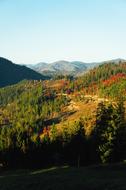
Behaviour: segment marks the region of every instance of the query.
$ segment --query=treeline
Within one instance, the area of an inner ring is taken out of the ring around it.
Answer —
[[[94,82],[99,83],[110,78],[110,77],[115,75],[119,73],[123,73],[126,74],[126,63],[121,63],[117,64],[113,63],[109,62],[111,63],[107,63],[106,65],[106,63],[99,66],[91,70],[86,74],[82,77],[83,81],[85,86],[88,85],[93,82],[94,84]]]
[[[68,103],[67,97],[63,96],[58,97],[54,91],[50,89],[44,88],[41,82],[33,81],[25,81],[17,85],[8,87],[0,90],[0,98],[1,102],[0,107],[0,158],[1,162],[6,163],[5,165],[10,165],[10,160],[14,160],[15,157],[20,159],[20,156],[16,153],[21,153],[23,156],[26,152],[32,144],[35,149],[36,143],[38,144],[40,134],[42,134],[45,126],[46,127],[53,124],[53,122],[57,122],[62,112],[62,108]],[[6,161],[6,156],[10,158],[12,154],[13,155],[11,159]]]
[[[11,122],[5,125],[1,126],[0,131],[0,161],[4,166],[9,167],[43,167],[51,165],[69,164],[77,167],[91,164],[106,163],[110,163],[122,161],[126,160],[126,130],[125,111],[123,103],[123,100],[120,100],[116,103],[106,103],[108,104],[101,103],[98,105],[96,113],[96,120],[92,125],[90,134],[87,135],[86,130],[85,120],[83,116],[71,125],[69,123],[65,126],[58,128],[54,123],[49,127],[44,124],[43,117],[39,117],[40,113],[35,112],[32,116],[33,117],[31,120],[31,113],[29,108],[29,111],[25,110],[26,115],[18,110],[19,117],[15,116],[14,121],[10,120]],[[32,99],[32,107],[34,105]],[[64,104],[64,101],[61,103]]]
[[[117,64],[111,62],[106,64],[100,65],[100,66],[90,70],[81,77],[79,77],[75,80],[73,80],[69,81],[68,85],[64,87],[66,92],[75,93],[81,92],[84,94],[89,94],[102,96],[104,97],[115,98],[121,94],[125,94],[124,95],[126,94],[125,88],[126,90],[126,62]]]

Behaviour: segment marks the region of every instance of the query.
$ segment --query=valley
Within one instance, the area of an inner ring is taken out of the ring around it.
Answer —
[[[10,167],[14,168],[21,167],[43,167],[53,165],[67,164],[73,166],[83,166],[102,163],[119,162],[125,160],[125,137],[126,133],[125,122],[126,115],[125,113],[126,101],[125,97],[126,93],[126,63],[124,62],[116,63],[110,62],[91,69],[82,76],[74,78],[68,75],[49,80],[24,80],[16,84],[9,86],[0,89],[0,149],[1,157],[0,162],[2,167]]]
[[[126,80],[126,1],[124,0],[61,0],[62,1],[54,0],[0,0],[0,190],[126,190]]]

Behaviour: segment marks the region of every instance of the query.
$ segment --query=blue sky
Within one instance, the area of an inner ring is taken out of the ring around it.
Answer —
[[[59,60],[78,60],[88,62],[107,60],[115,58],[122,58],[126,59],[126,0],[0,0],[0,56],[5,57],[17,63],[28,63],[26,64],[41,62],[51,62]]]

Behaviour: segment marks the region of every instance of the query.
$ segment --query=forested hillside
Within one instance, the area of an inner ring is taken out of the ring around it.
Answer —
[[[47,77],[45,77],[38,73],[24,66],[22,66],[14,64],[10,61],[4,58],[0,58],[0,87],[8,86],[9,85],[16,84],[16,83],[25,79],[30,80],[40,80],[47,79]]]
[[[84,76],[75,79],[69,76],[65,77],[60,77],[63,79],[49,80],[43,81],[31,80],[29,81],[25,80],[17,84],[4,88],[0,88],[0,163],[6,167],[35,167],[66,164],[77,166],[101,163],[110,163],[122,161],[126,160],[126,117],[125,113],[126,101],[125,97],[126,93],[126,63],[114,64],[113,62],[108,64],[104,64],[87,72]]]

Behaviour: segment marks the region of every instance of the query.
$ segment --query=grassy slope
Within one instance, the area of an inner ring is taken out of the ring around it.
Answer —
[[[32,170],[28,170],[20,171],[21,170],[5,172],[0,173],[0,189],[3,190],[25,190],[23,189],[32,190],[65,190],[73,190],[77,189],[83,190],[81,189],[90,190],[125,190],[126,188],[126,165],[122,164],[118,164],[114,165],[102,166],[87,167],[78,169],[76,168],[63,167],[46,169],[33,171]]]

